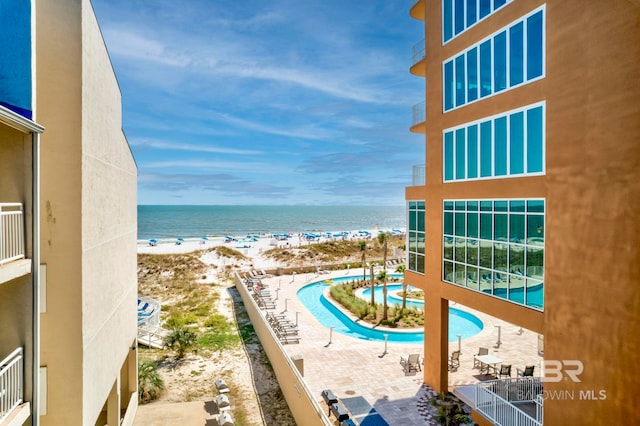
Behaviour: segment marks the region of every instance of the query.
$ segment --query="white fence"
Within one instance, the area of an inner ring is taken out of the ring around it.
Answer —
[[[542,399],[537,397],[542,391],[542,386],[540,378],[515,378],[517,379],[495,380],[477,383],[475,409],[498,426],[542,426]],[[541,414],[537,419],[532,417],[517,407],[513,402],[535,404],[536,412]]]
[[[10,415],[15,408],[23,402],[23,348],[18,348],[7,357],[0,361],[0,425]]]
[[[0,265],[25,257],[25,250],[24,245],[25,235],[24,230],[23,207],[21,203],[0,203]]]

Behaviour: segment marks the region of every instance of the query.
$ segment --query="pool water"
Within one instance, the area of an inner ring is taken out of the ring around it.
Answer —
[[[323,293],[327,288],[327,283],[320,281],[303,286],[297,293],[298,298],[322,325],[328,328],[333,326],[335,332],[365,340],[375,340],[384,341],[384,334],[388,335],[388,342],[407,343],[424,343],[424,332],[393,331],[372,329],[361,325],[353,321],[325,298]],[[456,341],[459,334],[463,340],[478,333],[484,328],[481,320],[472,314],[453,308],[449,308],[449,341]],[[334,283],[357,280],[357,276],[336,278],[330,281]],[[389,291],[395,291],[403,286],[395,284],[396,285],[388,285]],[[422,309],[422,304],[418,302],[411,303],[419,303],[419,309]],[[389,303],[397,304],[397,300]],[[378,300],[382,299],[381,295]]]

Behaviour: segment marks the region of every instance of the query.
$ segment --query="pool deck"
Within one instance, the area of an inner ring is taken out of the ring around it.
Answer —
[[[285,313],[290,320],[295,322],[297,311],[300,343],[285,345],[288,355],[303,358],[305,381],[322,406],[326,406],[321,395],[322,390],[329,389],[347,405],[365,411],[372,408],[391,426],[411,426],[421,424],[434,424],[426,412],[427,400],[435,392],[424,384],[422,372],[406,373],[400,364],[400,356],[412,353],[424,354],[424,344],[387,343],[386,351],[384,341],[366,341],[334,332],[330,338],[330,330],[319,323],[298,299],[295,293],[303,286],[313,282],[345,276],[347,271],[342,270],[318,275],[314,273],[266,278],[261,279],[277,297],[277,307],[270,312]],[[524,369],[525,365],[536,365],[535,376],[539,375],[542,358],[537,352],[537,334],[513,325],[460,305],[451,304],[456,308],[472,313],[484,322],[484,329],[476,335],[461,341],[460,367],[455,371],[449,373],[449,391],[456,386],[474,384],[481,380],[492,379],[473,368],[473,355],[477,353],[479,347],[489,348],[489,353],[503,359],[505,364],[512,364],[512,377],[516,377],[516,368]],[[449,353],[458,349],[458,341],[449,343]],[[501,327],[501,344],[496,348],[498,334],[496,325]],[[351,271],[350,275],[357,275],[358,271]]]

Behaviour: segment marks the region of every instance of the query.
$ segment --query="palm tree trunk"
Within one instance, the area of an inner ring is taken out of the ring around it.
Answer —
[[[374,275],[374,267],[373,262],[370,266],[370,270],[371,288],[371,306],[374,307],[375,307],[374,285],[375,278]]]
[[[383,272],[384,270],[383,279],[383,320],[387,320],[388,318],[387,290],[387,276],[386,272],[387,260],[387,241],[386,237],[384,241],[383,252]]]
[[[402,309],[402,311],[403,313],[406,308],[407,290],[407,285],[403,278],[402,289],[403,287]]]

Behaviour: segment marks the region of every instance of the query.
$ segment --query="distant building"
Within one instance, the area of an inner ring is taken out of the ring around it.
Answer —
[[[626,1],[526,0],[418,0],[410,9],[411,16],[424,22],[424,40],[415,46],[411,73],[426,78],[425,102],[415,106],[411,131],[425,134],[426,161],[414,168],[413,184],[405,189],[408,208],[407,283],[425,290],[425,340],[424,381],[438,391],[447,391],[448,331],[447,314],[449,302],[460,303],[539,334],[547,375],[542,393],[543,413],[537,424],[624,424],[640,418],[634,403],[640,384],[629,376],[630,368],[640,364],[640,271],[638,267],[640,188],[640,4]],[[489,423],[486,412],[496,408],[517,416],[514,400],[502,407],[496,398],[476,420]],[[472,354],[463,354],[460,362],[473,362]]]
[[[132,424],[137,405],[136,234],[136,188],[137,168],[121,126],[121,96],[90,1],[52,0],[3,3],[0,19],[0,37],[3,47],[0,52],[0,300],[0,425],[40,424],[45,425]]]

